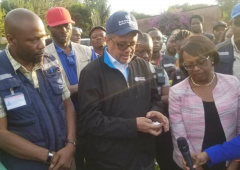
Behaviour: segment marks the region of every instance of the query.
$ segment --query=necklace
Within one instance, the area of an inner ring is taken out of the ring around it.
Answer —
[[[192,77],[190,77],[193,84],[197,86],[207,86],[211,84],[212,84],[213,81],[215,77],[215,74],[213,74],[213,77],[211,81],[210,82],[210,83],[203,85],[198,84],[193,81]]]

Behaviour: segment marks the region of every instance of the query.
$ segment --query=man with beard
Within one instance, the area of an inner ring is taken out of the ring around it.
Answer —
[[[204,20],[202,16],[197,14],[193,15],[192,15],[190,19],[190,25],[192,33],[195,34],[203,35],[207,37],[211,40],[213,41],[214,40],[214,36],[213,35],[209,33],[203,32],[203,26]]]
[[[61,66],[61,70],[65,79],[66,83],[71,94],[71,98],[75,108],[76,112],[78,111],[78,82],[81,70],[89,63],[92,55],[96,55],[92,52],[91,48],[77,43],[71,42],[70,40],[72,33],[72,25],[74,22],[71,18],[70,14],[68,10],[62,7],[54,7],[49,10],[46,16],[46,19],[48,24],[48,28],[51,33],[52,38],[54,42],[46,47],[45,52],[49,53],[56,57]],[[76,166],[80,168],[84,167],[84,162],[82,149],[85,147],[79,142],[80,147],[77,148],[82,151],[77,155],[78,159]]]
[[[175,58],[167,55],[162,55],[160,51],[162,47],[162,33],[156,28],[152,28],[147,31],[147,33],[152,37],[153,43],[153,53],[151,61],[152,64],[155,65],[160,66],[158,67],[163,67],[168,74],[169,76],[175,68],[174,66],[175,64]],[[176,45],[173,43],[172,42],[172,38],[170,42],[168,38],[169,43],[168,46],[171,47]],[[170,48],[166,51],[170,51],[170,53],[172,53],[172,49]]]
[[[222,36],[224,32],[227,27],[227,24],[226,23],[222,21],[218,21],[213,27],[214,41],[213,41],[215,45],[219,44],[221,41]]]
[[[59,62],[61,66],[61,70],[64,76],[67,85],[69,90],[70,90],[74,105],[77,111],[77,104],[78,82],[79,76],[81,71],[90,61],[92,53],[90,47],[84,46],[77,43],[70,42],[70,40],[72,33],[72,24],[75,23],[71,18],[70,14],[68,10],[62,7],[54,7],[49,10],[46,16],[46,19],[48,24],[48,28],[51,33],[52,38],[53,42],[45,48],[45,52],[51,54],[56,57]]]
[[[101,26],[97,26],[93,28],[92,29],[89,34],[90,40],[90,42],[93,47],[93,51],[95,52],[96,56],[96,58],[92,58],[91,60],[93,60],[97,58],[103,54],[104,48],[106,44],[105,40],[106,32],[105,28]]]
[[[5,33],[9,44],[4,51],[0,53],[1,62],[0,63],[0,155],[0,159],[7,169],[16,170],[46,170],[50,169],[54,170],[70,168],[75,150],[75,120],[76,118],[74,108],[70,98],[70,93],[64,81],[60,71],[60,67],[53,55],[44,54],[46,31],[45,33],[44,25],[40,18],[34,13],[26,9],[19,8],[11,11],[5,16]]]

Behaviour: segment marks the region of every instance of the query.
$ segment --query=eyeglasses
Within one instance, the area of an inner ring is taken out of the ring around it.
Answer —
[[[187,64],[183,63],[184,68],[187,70],[193,70],[193,69],[196,65],[198,68],[202,68],[207,66],[207,60],[209,59],[209,55],[207,58],[199,60],[194,64]]]
[[[239,20],[234,20],[233,23],[236,27],[240,27],[240,20],[238,19]]]
[[[120,43],[116,43],[116,42],[111,39],[113,38],[110,38],[111,41],[115,44],[116,44],[119,50],[122,51],[126,50],[128,47],[132,48],[136,47],[134,48],[138,48],[140,43],[135,43],[133,42],[129,43],[129,44],[124,42]]]

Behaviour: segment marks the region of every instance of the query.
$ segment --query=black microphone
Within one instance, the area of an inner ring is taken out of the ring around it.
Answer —
[[[179,150],[181,151],[183,157],[186,162],[187,166],[191,169],[189,170],[194,170],[193,167],[193,163],[190,155],[189,148],[188,144],[185,138],[183,137],[179,137],[177,140]]]

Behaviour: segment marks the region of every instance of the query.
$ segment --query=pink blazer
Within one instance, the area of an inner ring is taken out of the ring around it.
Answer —
[[[205,127],[204,109],[202,99],[193,92],[189,84],[189,77],[182,82],[170,88],[169,99],[169,115],[170,123],[172,134],[173,144],[174,148],[173,157],[178,166],[182,167],[182,156],[178,148],[177,143],[177,137],[185,137],[189,145],[190,151],[191,154],[201,152],[204,137]],[[213,91],[213,97],[227,141],[228,141],[235,137],[240,131],[240,83],[238,79],[233,76],[220,74],[216,73],[217,79],[217,84]]]

